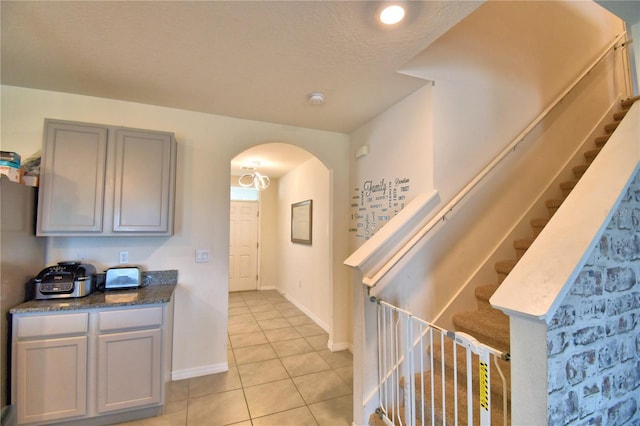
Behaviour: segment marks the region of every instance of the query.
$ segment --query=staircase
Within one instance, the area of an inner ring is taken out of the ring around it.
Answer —
[[[480,286],[474,291],[478,303],[477,310],[454,314],[453,321],[456,330],[465,332],[475,337],[480,341],[501,350],[509,352],[509,318],[501,312],[492,308],[489,302],[490,298],[524,254],[574,187],[601,150],[635,101],[640,97],[634,97],[621,102],[621,110],[613,115],[613,121],[603,127],[605,135],[595,138],[595,148],[584,153],[585,163],[572,168],[574,179],[560,183],[562,198],[546,200],[546,205],[548,212],[548,218],[538,218],[531,220],[532,237],[514,241],[515,259],[505,260],[497,262],[494,268],[497,274],[497,284],[492,284]]]
[[[489,299],[515,266],[554,214],[607,142],[610,136],[631,107],[640,97],[634,97],[621,102],[621,110],[613,115],[613,121],[604,126],[604,135],[595,139],[595,148],[584,153],[585,163],[572,168],[574,179],[560,183],[562,198],[546,200],[548,217],[531,219],[532,237],[514,241],[515,258],[496,262],[497,284],[482,285],[476,288],[477,310],[454,314],[452,319],[456,331],[467,333],[483,343],[505,352],[509,352],[510,335],[509,326],[509,317],[501,312],[491,307]],[[443,424],[443,420],[449,425],[455,424],[453,408],[454,383],[453,372],[453,345],[446,344],[444,350],[446,398],[446,419],[442,418],[442,408],[441,393],[438,388],[442,380],[440,370],[434,371],[434,382],[437,390],[434,395],[437,409],[434,415],[436,424]],[[503,425],[503,390],[502,383],[496,369],[491,368],[491,379],[492,425]],[[459,355],[457,359],[458,377],[458,424],[467,424],[466,409],[466,365]],[[416,374],[416,403],[423,400],[431,401],[430,390],[431,373]],[[442,349],[436,344],[432,350],[436,365],[440,365]],[[509,381],[510,371],[508,362],[498,360],[502,370]],[[378,415],[370,416],[370,425],[379,425],[384,424]],[[432,414],[427,411],[431,407],[425,409],[425,424],[431,424]],[[478,389],[478,373],[473,371],[473,388]],[[508,408],[510,397],[510,389],[507,383],[506,396]],[[419,425],[423,423],[419,412],[415,423]],[[477,413],[474,412],[473,424],[478,424]],[[400,413],[404,421],[404,413]]]

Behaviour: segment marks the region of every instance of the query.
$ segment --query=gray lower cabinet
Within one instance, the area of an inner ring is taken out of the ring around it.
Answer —
[[[128,332],[98,336],[98,398],[97,409],[99,413],[103,413],[146,405],[160,403],[161,393],[159,384],[161,365],[160,361],[161,341],[161,333],[160,329]]]
[[[152,404],[161,403],[161,387],[162,370],[161,365],[163,310],[159,307],[134,309],[105,311],[98,313],[99,332],[97,344],[97,412],[103,413]]]
[[[18,424],[47,424],[59,422],[76,422],[75,424],[106,424],[112,416],[118,416],[117,421],[127,420],[127,414],[136,414],[136,410],[158,408],[154,414],[161,412],[164,401],[164,388],[169,363],[164,342],[171,339],[167,334],[167,305],[146,305],[142,307],[95,309],[80,312],[23,314],[13,315],[12,404],[16,406]]]
[[[173,234],[173,221],[175,190],[176,142],[173,133],[46,119],[45,123],[37,222],[37,236],[52,236],[169,235]]]
[[[16,346],[16,364],[25,368],[19,368],[14,377],[17,383],[16,403],[18,423],[49,422],[68,418],[85,416],[87,412],[86,394],[85,390],[87,374],[87,336],[52,338],[18,342]]]

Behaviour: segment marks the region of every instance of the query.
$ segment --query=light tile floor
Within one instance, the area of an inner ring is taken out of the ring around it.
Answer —
[[[167,394],[166,415],[129,423],[130,426],[178,426],[236,425],[240,426],[321,425],[352,425],[352,355],[349,351],[331,352],[327,349],[328,334],[275,290],[229,293],[228,352],[229,372],[171,382]]]

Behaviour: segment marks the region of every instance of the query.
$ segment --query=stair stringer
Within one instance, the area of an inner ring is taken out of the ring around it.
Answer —
[[[504,235],[493,247],[487,248],[487,256],[481,260],[478,266],[443,308],[430,321],[446,329],[454,329],[451,318],[455,312],[474,310],[477,302],[474,292],[476,287],[487,283],[486,277],[490,276],[495,277],[494,266],[496,262],[513,257],[513,241],[531,234],[530,222],[533,218],[546,216],[546,209],[545,204],[546,200],[559,197],[559,183],[567,180],[573,167],[584,162],[584,153],[593,147],[593,140],[602,134],[602,129],[605,124],[611,121],[610,117],[620,109],[620,96],[611,103],[606,111],[601,116],[599,120],[591,129],[589,133],[576,147],[571,156],[568,157],[564,164],[530,204],[522,215],[516,219]]]

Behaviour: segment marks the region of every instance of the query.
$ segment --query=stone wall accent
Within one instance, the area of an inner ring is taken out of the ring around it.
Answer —
[[[640,425],[640,285],[638,281],[640,277],[640,176],[636,173],[610,220],[604,233],[595,247],[548,326],[547,339],[548,365],[548,425],[600,425],[605,426]]]

